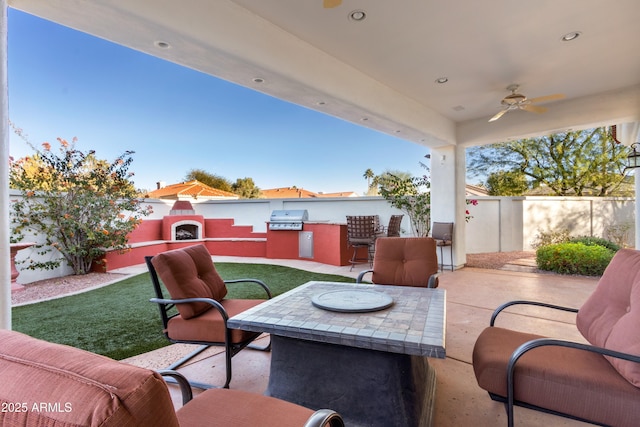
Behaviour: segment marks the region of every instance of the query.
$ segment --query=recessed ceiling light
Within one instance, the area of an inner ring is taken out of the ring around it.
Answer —
[[[440,77],[435,80],[435,83],[442,84],[449,82],[447,77]]]
[[[581,32],[579,31],[573,31],[562,36],[561,40],[564,41],[572,41],[578,38],[581,34]]]
[[[160,48],[162,49],[166,49],[170,48],[170,44],[166,42],[162,41],[158,41],[154,42],[155,46]]]
[[[259,83],[257,84],[264,83],[265,79],[260,77],[256,77],[252,79],[254,83]]]
[[[355,10],[351,12],[348,14],[349,20],[356,22],[360,22],[366,19],[366,12],[362,10]]]

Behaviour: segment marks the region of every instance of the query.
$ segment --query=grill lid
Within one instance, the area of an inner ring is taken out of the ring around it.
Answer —
[[[308,220],[308,210],[274,210],[271,214],[269,224],[269,230],[302,230],[304,221]]]

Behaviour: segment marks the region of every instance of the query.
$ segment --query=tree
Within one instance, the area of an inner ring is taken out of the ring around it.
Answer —
[[[371,191],[372,185],[372,180],[375,176],[375,175],[372,169],[368,168],[363,174],[363,178],[367,179],[367,193],[368,195]]]
[[[489,195],[496,196],[516,196],[524,194],[529,188],[526,177],[521,171],[517,170],[511,171],[499,171],[491,173],[487,178],[486,185]]]
[[[428,236],[430,229],[430,182],[427,176],[418,177],[402,176],[387,172],[378,178],[379,188],[380,193],[392,206],[405,212],[410,218],[413,233],[418,237]]]
[[[207,172],[201,169],[191,169],[187,174],[184,181],[191,181],[196,180],[213,188],[216,188],[224,191],[231,192],[233,191],[231,182],[225,178],[221,176]]]
[[[526,176],[532,186],[545,185],[556,195],[584,195],[607,196],[618,190],[624,179],[622,173],[627,152],[626,147],[616,143],[605,127],[585,130],[560,133],[547,136],[476,147],[469,150],[468,172],[473,176],[501,171],[518,171]]]
[[[86,153],[74,149],[75,139],[70,145],[66,140],[58,138],[60,145],[59,153],[52,152],[50,143],[42,143],[43,150],[38,150],[25,140],[37,153],[10,163],[10,186],[21,191],[23,197],[12,202],[12,240],[21,241],[27,233],[44,236],[43,242],[35,246],[39,255],[53,255],[45,261],[28,260],[26,269],[53,269],[65,262],[73,269],[74,274],[85,274],[89,272],[94,261],[99,261],[107,250],[128,251],[127,236],[141,223],[141,217],[150,213],[150,207],[143,208],[130,178],[134,175],[127,171],[132,161],[132,151],[127,151],[112,162],[97,159],[93,150]]]
[[[260,188],[256,186],[252,178],[244,177],[246,178],[238,178],[234,184],[232,185],[232,189],[234,193],[239,195],[242,198],[258,198],[261,196],[261,192]]]

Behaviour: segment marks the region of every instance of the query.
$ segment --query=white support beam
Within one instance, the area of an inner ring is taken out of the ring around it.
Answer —
[[[0,18],[0,84],[2,88],[0,96],[0,240],[3,244],[0,244],[0,329],[11,329],[11,277],[10,256],[9,237],[10,233],[9,222],[9,175],[8,171],[9,159],[9,127],[7,61],[7,32],[8,28],[7,11],[7,0],[0,0],[1,13]]]

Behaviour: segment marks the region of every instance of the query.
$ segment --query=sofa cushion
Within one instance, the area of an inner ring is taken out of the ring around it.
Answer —
[[[161,376],[152,371],[115,361],[105,357],[70,347],[39,340],[17,332],[0,330],[0,399],[4,407],[13,409],[0,415],[0,424],[9,426],[46,427],[96,426],[105,427],[155,427],[159,426],[178,427],[178,423],[167,387]]]
[[[210,254],[204,245],[196,245],[161,253],[153,257],[151,261],[159,277],[166,287],[172,299],[199,298],[208,298],[220,301],[227,295],[227,289],[225,283],[216,270]],[[194,317],[210,309],[212,305],[202,302],[196,303],[180,304],[176,305],[181,316],[185,319]]]
[[[416,238],[389,237],[377,239],[373,268],[372,281],[378,284],[387,284],[426,287],[430,276],[438,272],[438,264],[435,241],[430,237]]]
[[[636,426],[640,416],[640,390],[632,385],[616,372],[612,365],[599,354],[570,348],[545,346],[534,349],[524,354],[516,364],[514,387],[514,396],[515,400],[586,419],[606,425],[625,426]],[[498,396],[505,397],[507,389],[507,367],[511,353],[523,343],[542,336],[496,327],[488,327],[480,334],[473,350],[473,368],[480,387]]]
[[[640,301],[640,251],[628,249],[621,249],[614,257],[605,271],[593,293],[580,309],[576,319],[577,326],[584,337],[593,345],[630,354],[640,355]],[[636,387],[640,387],[640,364],[615,358],[606,358],[620,374]]]
[[[213,425],[228,427],[237,427],[256,426],[255,420],[260,420],[259,427],[279,427],[283,425],[296,425],[303,426],[314,411],[304,407],[278,399],[257,394],[231,389],[209,389],[177,411],[177,415],[181,425],[193,427],[209,427]],[[212,417],[203,417],[203,414],[209,414],[213,412],[216,414]]]

